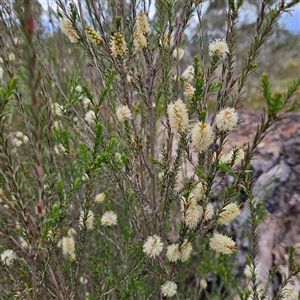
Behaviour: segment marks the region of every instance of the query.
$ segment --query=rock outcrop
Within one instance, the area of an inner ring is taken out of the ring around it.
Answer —
[[[296,264],[300,267],[300,134],[298,133],[293,136],[280,142],[280,152],[278,156],[268,161],[263,158],[259,158],[253,163],[254,171],[258,176],[254,181],[253,190],[256,202],[261,201],[267,214],[259,226],[259,230],[258,257],[259,261],[258,270],[258,280],[262,282],[261,287],[266,280],[268,270],[272,267],[276,267],[277,271],[277,278],[268,296],[272,297],[274,291],[276,291],[283,278],[283,274],[287,274],[288,267],[287,254],[287,248],[291,245],[296,248]],[[240,248],[238,255],[239,264],[245,263],[244,258],[245,251],[248,247],[249,241],[241,236],[237,237]],[[239,221],[240,224],[246,221],[249,216],[249,211],[244,208]],[[294,286],[300,286],[300,278],[294,278]]]

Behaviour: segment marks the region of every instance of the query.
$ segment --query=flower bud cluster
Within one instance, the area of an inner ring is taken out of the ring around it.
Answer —
[[[88,26],[85,26],[85,31],[87,35],[92,42],[96,44],[100,44],[102,41],[99,35],[95,30]]]

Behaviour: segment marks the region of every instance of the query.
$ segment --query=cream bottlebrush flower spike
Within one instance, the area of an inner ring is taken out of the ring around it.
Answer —
[[[90,99],[86,97],[85,96],[82,100],[82,102],[84,109],[87,109],[92,106],[92,103]]]
[[[122,57],[127,50],[127,46],[125,40],[123,36],[120,32],[116,32],[111,38],[110,44],[111,48],[112,55]]]
[[[184,240],[184,241],[180,248],[179,249],[179,244],[172,244],[167,247],[167,251],[166,255],[169,261],[172,262],[176,262],[180,260],[183,262],[187,261],[192,251],[192,247],[191,243],[186,240]]]
[[[200,122],[199,123],[195,125],[191,132],[192,140],[192,144],[196,149],[198,151],[203,151],[207,150],[210,144],[212,143],[213,139],[213,130],[211,126],[209,124]]]
[[[184,54],[184,52],[185,52],[183,48],[180,47],[176,49],[172,52],[173,57],[179,61],[183,58]]]
[[[76,31],[72,28],[72,24],[71,23],[68,19],[64,18],[60,20],[60,24],[59,25],[62,32],[68,37],[71,42],[72,43],[76,43],[79,39],[79,37]]]
[[[172,281],[167,281],[166,283],[161,286],[161,290],[163,295],[166,297],[170,297],[174,296],[177,292],[177,287],[176,283],[175,283]]]
[[[235,126],[237,125],[238,121],[238,116],[237,111],[233,108],[225,108],[218,112],[218,113],[215,120],[216,125],[220,131],[232,131]]]
[[[15,259],[17,259],[17,256],[13,250],[5,250],[1,255],[1,261],[2,261],[4,265],[9,266],[12,264]]]
[[[116,115],[118,120],[122,123],[126,121],[127,120],[133,119],[132,118],[132,114],[128,106],[126,105],[121,105],[117,108]]]
[[[223,254],[227,254],[229,255],[233,253],[237,248],[235,245],[235,242],[229,237],[228,236],[217,233],[216,233],[210,238],[209,242],[210,248],[215,251]]]
[[[229,203],[229,204],[225,206],[221,213],[219,214],[218,218],[218,222],[221,224],[227,224],[231,222],[239,216],[240,212],[240,208],[237,204],[233,203]]]
[[[64,107],[61,105],[57,103],[52,103],[51,106],[51,110],[53,115],[59,116],[63,116]]]
[[[85,118],[84,118],[89,125],[91,125],[95,124],[96,120],[96,115],[94,111],[93,110],[89,110],[85,115]]]
[[[184,71],[181,76],[183,78],[188,82],[191,82],[193,80],[194,76],[193,77],[194,69],[193,65],[189,65]]]
[[[187,261],[191,254],[192,250],[192,246],[190,242],[189,242],[185,239],[183,243],[180,248],[181,260],[183,262]]]
[[[137,30],[143,34],[147,34],[150,30],[150,28],[147,16],[145,13],[141,12],[140,12],[136,20],[136,24]]]
[[[252,276],[253,271],[254,269],[253,264],[249,265],[246,265],[244,271],[244,275],[249,278],[253,277]],[[255,273],[257,276],[258,271],[257,267],[256,269],[255,267]]]
[[[188,97],[190,100],[193,97],[196,90],[190,83],[186,82],[184,84],[184,95]]]
[[[64,18],[62,20],[61,18],[59,25],[61,30],[64,34],[68,36],[69,33],[69,29],[72,28],[71,23],[68,19]]]
[[[95,198],[94,202],[97,203],[101,203],[105,200],[106,196],[107,195],[103,192],[102,192],[98,194]]]
[[[200,205],[190,205],[183,214],[184,221],[187,226],[191,229],[193,229],[197,226],[201,219],[202,214],[202,210]]]
[[[134,41],[133,39],[134,45],[136,50],[140,50],[144,49],[147,45],[147,40],[143,33],[139,31],[135,31],[134,34]]]
[[[229,50],[227,42],[224,40],[223,40],[216,38],[213,42],[209,44],[209,54],[211,57],[216,56],[221,56],[224,58],[226,57],[226,53],[229,53]]]
[[[104,213],[101,219],[101,224],[105,226],[108,226],[117,225],[117,215],[112,211],[108,211]]]
[[[227,154],[225,154],[221,155],[220,160],[223,164],[228,164],[232,163],[233,157],[234,159],[235,158],[233,162],[233,165],[236,166],[240,165],[243,160],[245,156],[245,153],[243,149],[241,148],[235,150],[234,148]],[[235,153],[235,157],[234,157],[234,153]]]
[[[181,200],[181,207],[182,217],[185,223],[190,229],[194,229],[197,226],[201,219],[203,209],[199,204],[198,206],[196,199],[189,197],[186,201],[183,197]]]
[[[152,236],[150,236],[144,244],[143,247],[143,252],[148,256],[153,258],[154,257],[159,256],[163,249],[163,244],[160,237],[156,235]]]
[[[76,259],[75,250],[75,242],[73,236],[67,236],[62,238],[61,243],[62,250],[64,255],[68,257],[71,261],[74,261]]]
[[[179,99],[175,102],[173,102],[168,105],[167,110],[168,117],[172,133],[173,132],[183,131],[187,129],[189,124],[188,112],[186,106],[181,99]]]
[[[93,229],[94,227],[94,213],[90,210],[88,213],[86,221],[86,228],[89,229]],[[83,226],[83,222],[84,212],[81,212],[79,220],[79,224],[82,228]]]
[[[180,250],[179,249],[179,245],[177,244],[172,244],[167,247],[167,251],[166,255],[169,261],[172,262],[176,262],[180,260],[181,256]]]
[[[193,200],[199,201],[203,199],[205,195],[206,191],[206,185],[201,182],[199,182],[193,189],[191,192],[190,197],[193,198],[195,199]]]

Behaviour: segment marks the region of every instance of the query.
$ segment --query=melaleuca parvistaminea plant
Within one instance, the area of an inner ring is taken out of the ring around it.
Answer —
[[[227,255],[234,255],[239,246],[230,229],[230,225],[238,216],[242,208],[235,197],[241,187],[253,203],[247,173],[253,152],[269,127],[284,111],[284,106],[293,93],[288,93],[283,107],[272,107],[272,101],[266,101],[269,106],[268,119],[263,117],[254,140],[246,147],[238,143],[228,154],[223,148],[231,132],[238,129],[239,120],[238,109],[246,79],[253,70],[261,45],[270,34],[274,21],[291,5],[287,4],[274,10],[264,7],[257,21],[257,36],[249,45],[251,50],[241,70],[235,70],[234,59],[238,15],[243,1],[229,1],[227,8],[227,30],[223,35],[200,47],[196,57],[188,57],[189,38],[188,23],[197,15],[201,24],[201,1],[186,1],[184,5],[170,1],[156,1],[155,17],[149,18],[149,9],[133,2],[126,6],[92,1],[82,1],[78,7],[58,0],[59,28],[45,39],[39,33],[31,0],[14,9],[6,6],[1,16],[6,35],[0,42],[1,56],[3,60],[0,96],[1,189],[0,199],[5,215],[0,220],[5,240],[1,246],[1,265],[14,285],[9,291],[9,296],[21,295],[25,299],[58,299],[139,298],[184,297],[187,291],[193,296],[205,290],[205,276],[218,276]],[[186,270],[191,270],[202,286],[191,288],[186,282]],[[8,48],[14,44],[15,33],[20,39],[14,63],[9,59]],[[255,205],[250,205],[254,234],[257,226]],[[197,263],[206,260],[209,271],[197,270]],[[236,293],[230,285],[224,283],[224,290],[229,294]],[[209,108],[210,98],[216,98],[214,109]],[[255,252],[253,247],[252,265],[255,273]],[[8,280],[3,278],[4,291],[8,290]],[[229,177],[234,179],[229,187],[224,184]],[[21,265],[23,272],[16,272],[17,263]],[[290,91],[296,92],[297,84]],[[17,34],[11,28],[18,28]]]

